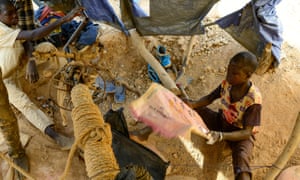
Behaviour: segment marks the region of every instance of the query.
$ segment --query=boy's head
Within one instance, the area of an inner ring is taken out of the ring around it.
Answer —
[[[228,66],[227,76],[226,78],[229,83],[233,85],[240,84],[247,82],[251,76],[255,71],[258,65],[257,59],[256,56],[248,52],[240,52],[231,58],[231,59]]]
[[[14,26],[18,24],[17,10],[16,9],[13,4],[10,0],[0,0],[0,21],[8,26]]]

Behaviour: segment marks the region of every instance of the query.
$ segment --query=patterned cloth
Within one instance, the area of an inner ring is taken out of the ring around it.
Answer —
[[[35,12],[34,19],[39,22],[42,26],[47,25],[50,23],[51,23],[64,16],[66,15],[61,11],[55,11],[51,9],[48,5],[41,5]]]
[[[225,118],[225,119],[228,123],[240,128],[243,128],[243,116],[248,107],[255,104],[260,104],[262,103],[262,99],[261,94],[257,87],[252,84],[248,92],[243,98],[238,101],[234,102],[231,102],[230,93],[231,85],[225,80],[224,80],[221,85],[221,97],[222,111]]]
[[[11,0],[14,4],[17,9],[18,9],[19,27],[23,30],[30,30],[35,29],[34,17],[34,13],[32,1],[30,0]]]

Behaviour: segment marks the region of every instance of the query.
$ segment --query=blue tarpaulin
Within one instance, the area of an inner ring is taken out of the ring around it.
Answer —
[[[255,3],[255,10],[257,13],[258,25],[258,29],[265,42],[271,42],[272,44],[272,53],[277,61],[280,62],[281,44],[282,46],[283,39],[282,35],[283,31],[283,28],[280,20],[277,15],[276,9],[276,5],[282,1],[280,0],[260,0]]]
[[[120,20],[107,0],[83,0],[82,3],[82,4],[85,8],[86,13],[88,16],[90,18],[96,21],[103,21],[117,28],[122,30],[124,33],[128,35],[128,31],[121,20]]]
[[[218,0],[198,0],[200,1],[188,0],[183,1],[181,0],[150,0],[150,16],[142,16],[140,15],[142,11],[134,0],[122,0],[121,5],[122,19],[127,26],[128,29],[132,28],[136,28],[141,35],[191,35],[204,33],[202,22],[203,19]],[[272,54],[279,64],[280,59],[281,45],[283,41],[282,34],[282,25],[276,13],[276,5],[282,0],[251,0],[251,2],[243,8],[224,17],[219,19],[215,23],[228,32],[233,38],[250,51],[259,57],[262,53],[267,43],[272,43]]]
[[[204,28],[201,23],[203,19],[218,0],[155,0],[151,0],[149,9],[150,13],[149,16],[140,16],[136,13],[139,9],[136,2],[132,0],[121,0],[120,3],[122,19],[124,23],[128,29],[132,28],[136,28],[139,33],[143,35],[183,35],[204,34]]]
[[[266,43],[272,43],[272,54],[278,63],[280,63],[281,46],[283,41],[282,35],[283,29],[280,20],[277,15],[276,10],[276,5],[282,0],[257,0],[255,3],[254,0],[241,9],[226,16],[216,21],[219,26],[224,29],[235,39],[239,42],[246,48],[258,56],[260,56]]]
[[[128,35],[128,29],[136,28],[141,35],[192,35],[205,33],[204,29],[206,25],[202,25],[202,21],[214,5],[219,0],[150,0],[149,14],[146,14],[138,5],[140,0],[120,0],[121,17],[122,21],[120,20],[107,0],[81,0],[84,7],[89,18],[98,21],[103,21],[121,30]],[[283,41],[282,34],[282,25],[276,13],[276,5],[282,0],[252,0],[249,4],[240,10],[229,15],[219,19],[216,23],[226,30],[231,36],[247,49],[255,54],[259,57],[267,43],[272,43],[272,54],[279,64],[280,58],[281,45]],[[58,2],[57,0],[47,0],[49,1]]]

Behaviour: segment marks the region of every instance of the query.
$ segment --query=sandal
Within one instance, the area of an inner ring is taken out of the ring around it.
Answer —
[[[125,88],[122,86],[116,86],[115,91],[114,97],[114,101],[117,103],[124,103],[125,101],[126,96],[125,93]]]
[[[116,88],[113,81],[108,81],[104,82],[104,80],[99,76],[98,76],[95,81],[95,82],[94,86],[103,90],[104,90],[105,87],[105,93],[115,93],[116,89]]]

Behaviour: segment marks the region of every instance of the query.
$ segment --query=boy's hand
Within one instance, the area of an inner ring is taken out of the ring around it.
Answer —
[[[27,65],[26,76],[26,81],[27,79],[30,83],[34,83],[38,81],[39,79],[39,75],[37,70],[36,63],[34,59],[32,59],[28,61]]]
[[[83,7],[77,7],[75,8],[71,11],[65,16],[63,17],[65,22],[71,21],[74,17],[79,16],[81,15],[84,9]]]
[[[216,142],[218,141],[219,142],[223,140],[223,133],[218,131],[210,131],[207,135],[208,139],[206,143],[212,145]]]

